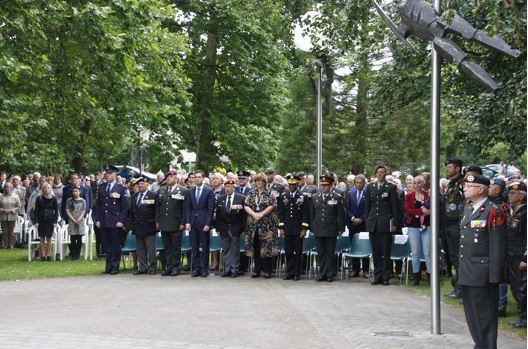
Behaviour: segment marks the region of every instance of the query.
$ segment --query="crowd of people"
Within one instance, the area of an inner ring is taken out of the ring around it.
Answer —
[[[262,173],[244,170],[224,173],[205,173],[199,170],[184,175],[175,170],[157,174],[157,181],[150,183],[146,177],[134,178],[109,165],[104,172],[82,177],[73,172],[65,185],[59,175],[45,177],[36,172],[21,177],[0,172],[0,218],[3,248],[12,248],[14,223],[19,215],[26,215],[41,239],[39,259],[50,260],[52,233],[58,224],[67,225],[71,237],[70,254],[72,259],[79,259],[82,235],[86,234],[85,219],[89,214],[95,224],[96,254],[106,259],[105,274],[118,275],[122,246],[129,230],[135,235],[137,247],[137,274],[157,274],[156,233],[161,232],[164,247],[161,276],[177,276],[182,270],[182,234],[189,234],[192,251],[186,258],[192,277],[207,277],[210,270],[223,265],[221,277],[237,277],[248,269],[248,257],[253,258],[252,278],[271,278],[274,266],[273,260],[279,253],[278,237],[283,237],[286,260],[284,280],[299,280],[302,276],[304,238],[310,233],[315,236],[318,268],[316,281],[335,281],[338,268],[335,255],[336,239],[347,230],[351,242],[355,234],[368,232],[372,248],[373,270],[369,271],[369,258],[353,259],[347,271],[350,277],[370,278],[372,284],[389,285],[391,276],[401,274],[401,265],[390,260],[393,234],[407,234],[412,256],[412,285],[419,285],[423,278],[429,281],[431,272],[430,174],[426,172],[401,179],[399,171],[388,174],[385,166],[379,165],[370,179],[362,174],[350,175],[342,183],[335,174],[328,173],[320,177],[319,187],[314,185],[314,177],[303,172],[279,175],[271,168]],[[453,290],[448,297],[463,298],[469,326],[476,343],[496,340],[497,316],[506,316],[507,282],[518,305],[519,319],[513,325],[526,328],[526,184],[521,179],[498,176],[490,180],[483,176],[479,166],[464,167],[460,159],[451,159],[445,162],[446,177],[440,181],[441,201],[441,245],[445,258],[444,274],[451,277]],[[222,255],[208,253],[212,229],[221,237]],[[241,239],[245,246],[245,254],[240,254]],[[480,330],[487,320],[486,331]]]

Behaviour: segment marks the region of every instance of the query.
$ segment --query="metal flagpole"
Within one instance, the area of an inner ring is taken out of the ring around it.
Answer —
[[[316,133],[317,141],[316,148],[317,146],[317,160],[316,171],[317,175],[316,182],[319,187],[320,178],[322,170],[322,109],[321,92],[322,72],[321,61],[317,60],[318,64],[317,67],[318,71],[317,86],[317,129]]]
[[[440,151],[440,106],[441,84],[441,58],[432,44],[432,74],[431,97],[431,212],[431,260],[432,264],[431,283],[431,333],[437,335],[441,334],[440,299],[439,251],[440,211],[439,185],[440,175],[439,167],[440,163],[439,155]],[[437,14],[441,13],[441,0],[434,0],[434,7]]]

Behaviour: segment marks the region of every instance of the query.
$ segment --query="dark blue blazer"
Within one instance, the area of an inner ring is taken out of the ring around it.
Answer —
[[[357,201],[357,188],[354,187],[348,190],[347,195],[346,205],[347,217],[347,224],[351,224],[352,217],[359,218],[364,222],[366,221],[365,210],[366,195],[367,191],[367,186],[365,186],[363,190],[362,196],[359,203]]]
[[[252,190],[253,189],[248,186],[246,186],[242,191],[240,186],[235,188],[235,193],[237,193],[246,196],[252,191]]]
[[[213,191],[210,187],[204,185],[201,193],[199,203],[196,202],[196,187],[193,187],[186,192],[185,224],[190,224],[193,230],[196,228],[201,231],[205,225],[212,226],[215,203],[215,197]]]
[[[112,190],[108,193],[106,183],[101,183],[98,188],[98,192],[96,204],[98,219],[102,228],[116,228],[116,223],[119,222],[125,224],[127,220],[128,204],[125,187],[117,183],[114,184]]]
[[[61,217],[67,221],[66,208],[66,203],[67,199],[72,197],[72,184],[68,184],[63,187],[63,193],[61,205]],[[91,189],[85,186],[81,185],[80,188],[80,197],[84,199],[86,203],[86,214],[90,211],[93,202],[93,198]]]
[[[147,190],[142,201],[138,205],[138,198],[141,193],[137,192],[132,196],[131,201],[130,218],[132,231],[135,235],[142,236],[154,235],[156,232],[156,202],[157,196],[154,192]]]

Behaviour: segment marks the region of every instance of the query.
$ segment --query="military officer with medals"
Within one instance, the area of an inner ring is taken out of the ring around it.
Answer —
[[[334,260],[335,249],[338,236],[342,234],[345,228],[346,220],[346,213],[340,197],[331,191],[334,178],[329,175],[322,175],[320,179],[321,190],[314,195],[310,203],[310,228],[316,239],[317,259],[317,264],[319,267],[319,274],[316,280],[319,282],[323,281],[332,282],[336,275],[336,264]]]
[[[513,296],[517,303],[519,319],[509,323],[516,328],[526,328],[527,324],[527,281],[526,258],[527,234],[527,208],[526,204],[527,192],[527,187],[525,183],[519,182],[514,182],[508,186],[508,199],[511,206],[508,213],[507,228],[508,243],[506,265],[506,276],[507,280],[510,285]]]
[[[365,200],[366,229],[369,233],[369,238],[371,243],[374,266],[374,274],[371,283],[373,285],[381,284],[388,285],[392,269],[392,262],[390,258],[392,241],[392,233],[395,233],[399,225],[400,202],[398,198],[396,186],[392,183],[388,183],[385,179],[387,170],[384,165],[378,165],[375,171],[377,181],[368,184]]]
[[[121,258],[121,248],[123,233],[122,233],[124,225],[127,219],[128,207],[128,201],[126,195],[126,188],[116,182],[116,176],[119,169],[114,166],[107,166],[105,170],[106,183],[99,184],[96,204],[97,214],[96,228],[100,228],[106,256],[105,274],[115,275],[119,273],[119,266]]]
[[[185,208],[186,188],[178,184],[177,173],[175,170],[170,170],[165,175],[165,185],[160,187],[157,197],[156,206],[156,229],[161,231],[165,253],[165,268],[160,275],[164,276],[177,276],[180,272],[182,235],[185,228]]]
[[[130,213],[131,229],[136,238],[136,250],[138,262],[138,269],[133,275],[147,274],[155,276],[157,267],[156,244],[156,193],[148,189],[148,179],[145,177],[141,177],[135,182],[138,186],[138,191],[131,198]]]
[[[454,158],[445,162],[446,173],[449,180],[444,200],[441,207],[441,215],[444,232],[444,237],[446,240],[448,251],[448,256],[452,266],[455,268],[455,274],[452,275],[451,281],[453,289],[447,296],[453,298],[460,298],[462,295],[460,287],[457,285],[458,271],[458,253],[460,237],[460,219],[461,221],[464,205],[464,193],[463,188],[464,176],[462,173],[462,160]]]
[[[270,168],[268,168],[265,172],[267,179],[266,190],[270,191],[270,195],[276,199],[274,200],[278,200],[279,197],[285,190],[284,186],[274,181],[275,173],[274,169]]]
[[[284,280],[299,280],[301,276],[303,241],[307,230],[309,226],[309,201],[297,188],[300,178],[291,174],[286,177],[290,190],[291,191],[282,193],[277,203],[277,213],[279,220],[279,235],[284,238],[285,253],[287,266]]]
[[[460,233],[458,283],[461,287],[464,299],[463,303],[467,323],[476,348],[497,348],[498,305],[499,283],[503,280],[506,257],[507,238],[506,231],[506,217],[500,208],[488,198],[489,179],[481,175],[476,174],[467,176],[464,188],[464,193],[469,203],[465,207],[463,217],[460,223]]]
[[[317,187],[313,185],[310,185],[306,184],[306,176],[305,172],[301,171],[296,174],[300,178],[298,186],[298,191],[302,194],[309,199],[317,192]]]

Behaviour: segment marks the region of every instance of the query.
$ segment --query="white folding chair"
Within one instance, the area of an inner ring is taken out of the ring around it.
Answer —
[[[40,239],[38,235],[38,232],[35,226],[31,226],[27,231],[28,251],[28,261],[31,262],[33,257],[34,253],[33,251],[37,249],[40,244]]]

